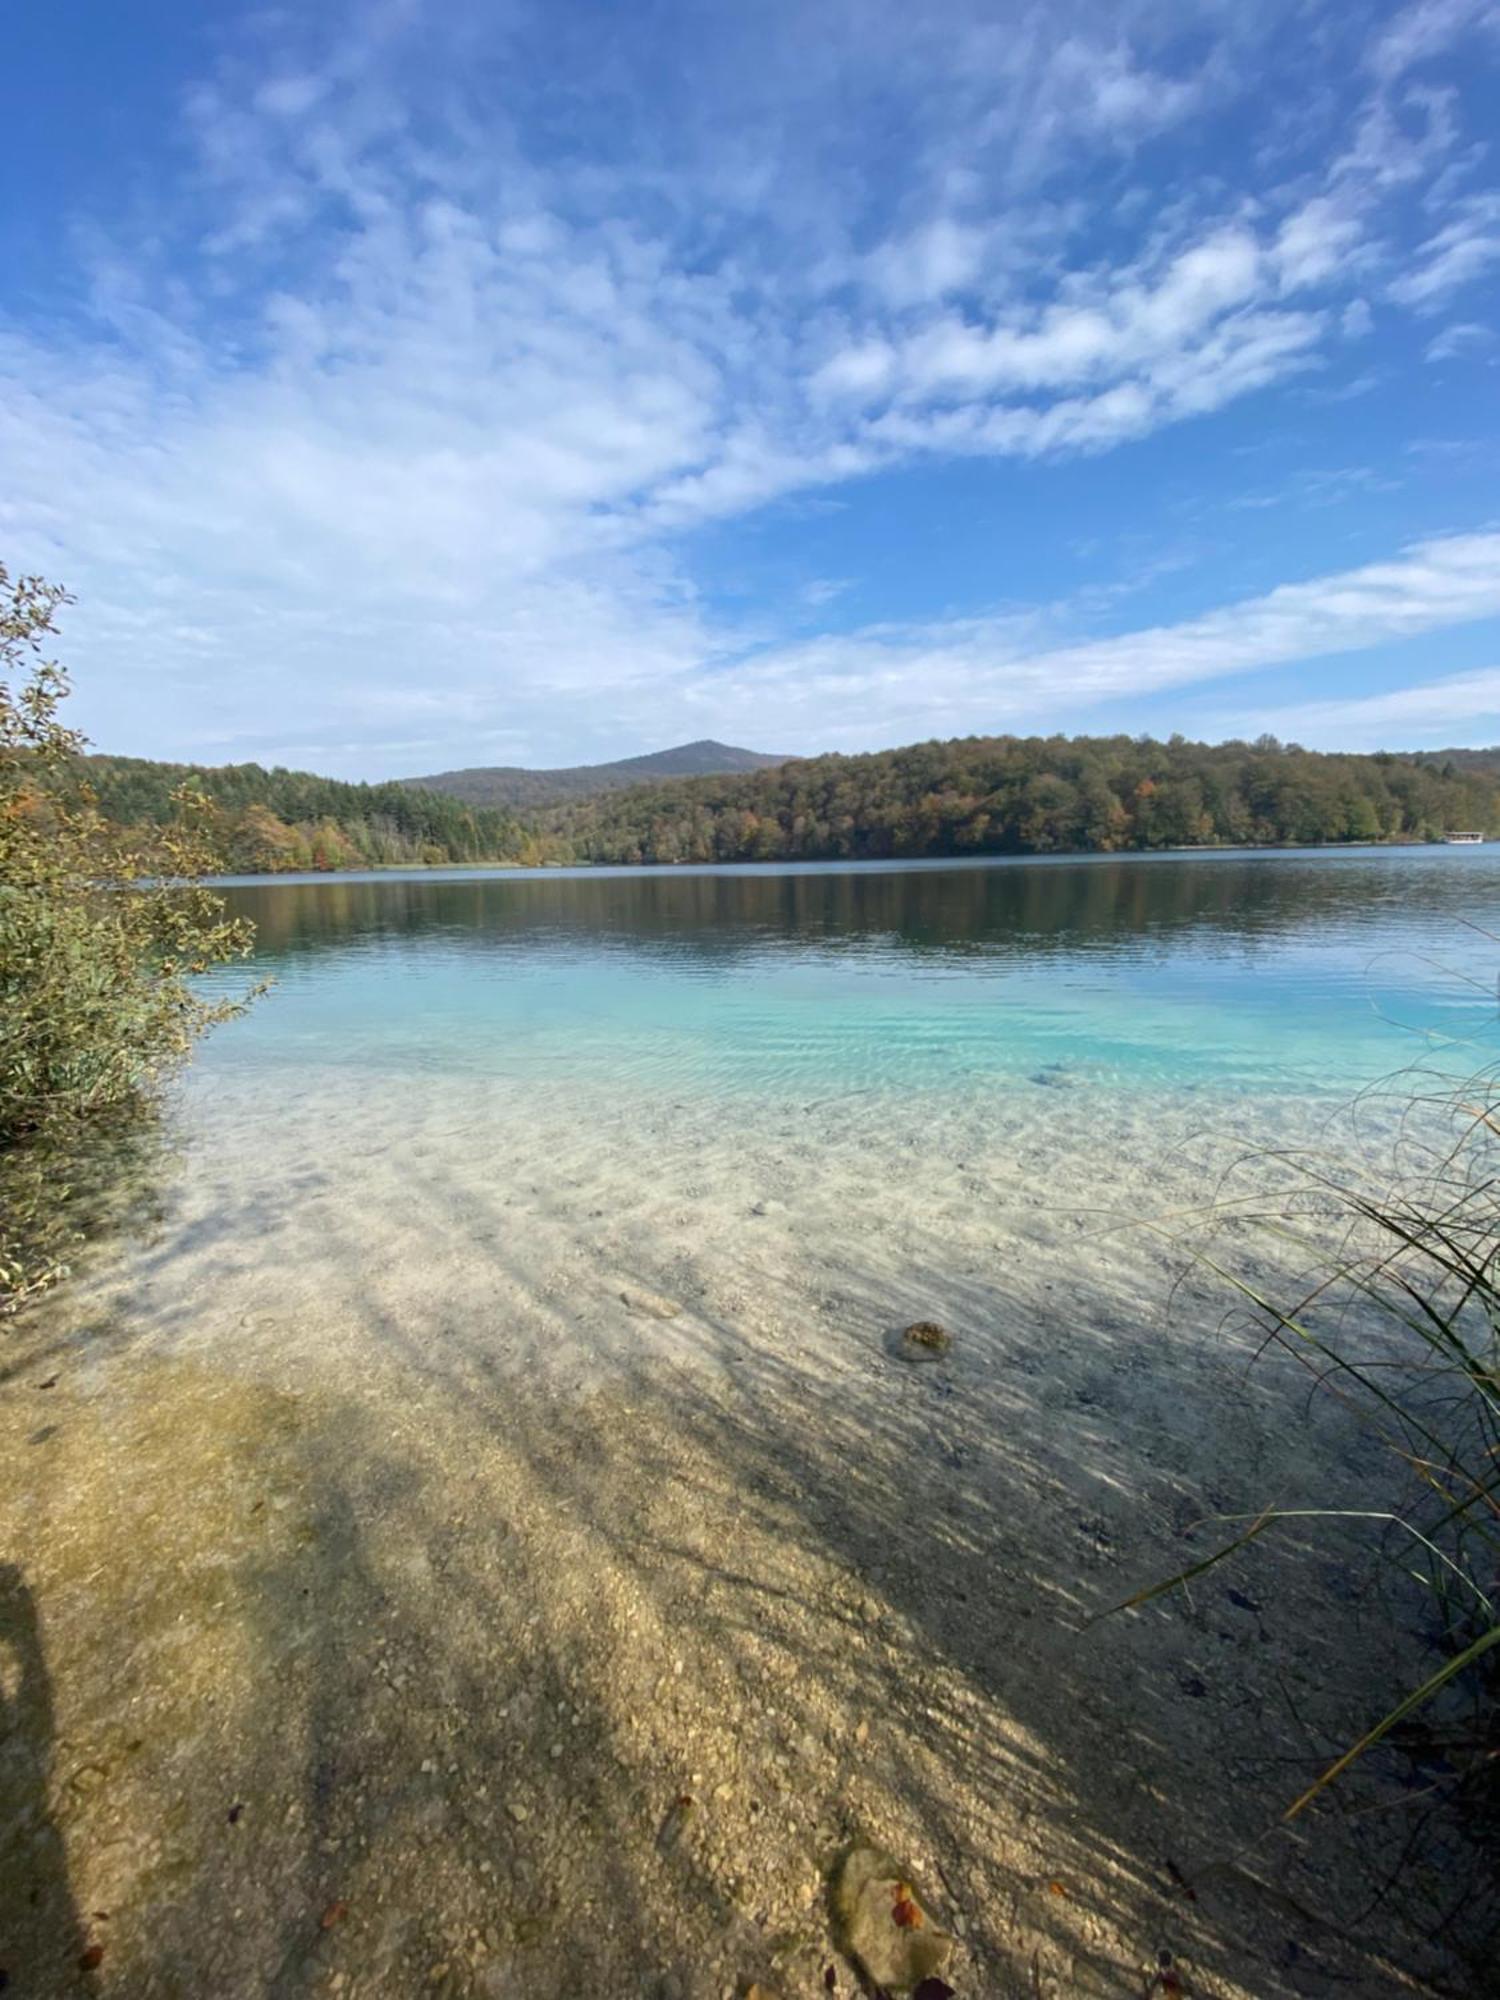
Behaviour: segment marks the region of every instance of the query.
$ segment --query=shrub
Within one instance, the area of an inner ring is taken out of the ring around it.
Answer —
[[[103,819],[81,770],[82,738],[59,719],[70,684],[61,668],[41,656],[67,595],[38,577],[14,577],[0,564],[0,1310],[9,1310],[60,1274],[66,1249],[87,1231],[91,1201],[83,1193],[116,1135],[150,1117],[159,1085],[207,1028],[240,1012],[250,996],[206,998],[197,982],[211,968],[249,953],[252,935],[199,880],[212,864],[201,833],[202,802],[183,792],[172,825],[129,834]]]

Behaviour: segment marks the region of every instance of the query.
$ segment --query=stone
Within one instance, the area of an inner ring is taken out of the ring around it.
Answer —
[[[679,1843],[686,1828],[696,1809],[696,1802],[692,1796],[684,1793],[678,1796],[661,1821],[656,1840],[658,1851],[664,1854],[670,1853]]]
[[[953,1335],[937,1322],[923,1320],[910,1324],[902,1330],[900,1351],[905,1359],[918,1363],[937,1361],[952,1349]]]
[[[857,1963],[871,1986],[893,1993],[910,1993],[925,1980],[937,1977],[953,1951],[953,1939],[935,1926],[910,1881],[893,1858],[883,1850],[860,1845],[848,1851],[836,1871],[832,1887],[832,1904],[843,1951]]]
[[[639,1292],[622,1292],[618,1296],[631,1315],[662,1320],[669,1320],[679,1316],[682,1310],[680,1304],[662,1297]]]

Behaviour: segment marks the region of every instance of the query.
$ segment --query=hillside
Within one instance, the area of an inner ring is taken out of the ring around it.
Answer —
[[[171,816],[173,790],[186,781],[210,799],[224,865],[247,872],[483,861],[649,863],[908,857],[1431,839],[1458,827],[1500,834],[1500,752],[1322,754],[1265,740],[1214,745],[1143,738],[993,737],[930,742],[878,753],[783,761],[707,742],[574,773],[522,772],[532,782],[567,777],[595,786],[591,794],[535,799],[503,810],[409,782],[353,784],[256,764],[204,767],[96,755],[84,767],[106,815],[126,826],[157,824]],[[749,768],[638,781],[639,768],[720,757],[752,760]]]
[[[546,769],[519,767],[475,767],[401,781],[411,786],[443,793],[472,805],[536,809],[678,777],[747,773],[780,766],[786,759],[703,739],[654,753],[600,764]]]
[[[1281,844],[1432,839],[1456,828],[1500,829],[1500,772],[1404,755],[1321,754],[1266,739],[1217,745],[1123,737],[966,738],[859,756],[831,755],[741,775],[681,779],[584,800],[543,817],[549,848],[578,860],[613,863],[736,861],[1152,849],[1217,844]]]
[[[173,792],[187,784],[213,802],[211,831],[227,869],[248,872],[510,860],[526,853],[525,836],[510,814],[470,807],[448,796],[395,783],[355,784],[253,763],[210,767],[95,754],[83,760],[81,771],[106,816],[125,826],[161,825],[174,815]]]

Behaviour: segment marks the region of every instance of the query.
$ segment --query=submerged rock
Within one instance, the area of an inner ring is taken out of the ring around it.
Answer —
[[[923,1320],[913,1323],[903,1329],[900,1338],[900,1351],[905,1359],[916,1362],[925,1362],[938,1360],[950,1351],[953,1343],[953,1335],[937,1322]]]
[[[684,1793],[678,1796],[666,1813],[658,1829],[656,1844],[659,1852],[666,1854],[675,1849],[696,1810],[696,1801],[692,1795]]]
[[[940,1972],[952,1953],[954,1939],[935,1927],[911,1884],[888,1852],[858,1845],[847,1853],[837,1870],[832,1885],[833,1911],[842,1947],[874,1987],[893,1993],[910,1993]]]
[[[622,1291],[619,1296],[627,1311],[636,1316],[648,1317],[660,1320],[670,1320],[680,1315],[682,1309],[679,1304],[663,1297],[642,1292]]]

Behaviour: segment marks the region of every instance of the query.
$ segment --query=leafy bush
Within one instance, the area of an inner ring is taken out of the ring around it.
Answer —
[[[41,656],[66,593],[36,577],[13,577],[0,564],[0,1309],[10,1309],[58,1275],[67,1246],[88,1229],[89,1158],[107,1151],[113,1134],[151,1114],[158,1086],[207,1028],[239,1012],[248,999],[205,999],[194,983],[200,974],[249,952],[252,935],[198,879],[212,862],[198,828],[201,802],[184,792],[174,822],[141,836],[105,820],[78,769],[83,740],[58,718],[70,684],[61,668]]]

